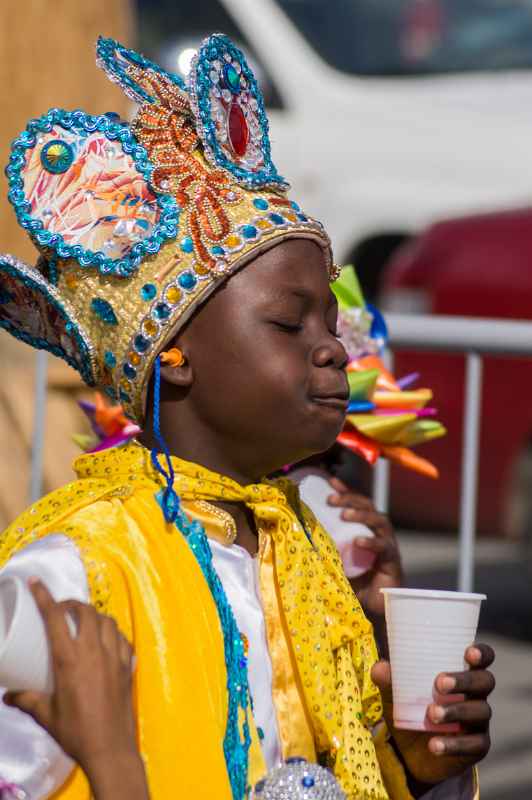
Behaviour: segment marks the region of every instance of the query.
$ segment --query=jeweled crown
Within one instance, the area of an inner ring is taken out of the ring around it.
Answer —
[[[298,236],[314,239],[324,250],[332,279],[334,275],[329,240],[321,224],[308,216],[286,195],[288,185],[272,163],[267,120],[262,95],[242,52],[225,35],[215,34],[205,41],[194,58],[187,84],[142,56],[110,39],[99,38],[96,61],[140,108],[130,125],[111,112],[97,116],[54,108],[40,118],[33,119],[13,143],[8,167],[9,197],[18,219],[43,255],[33,268],[10,256],[0,257],[0,326],[35,347],[46,349],[74,366],[89,385],[99,386],[111,399],[120,401],[131,418],[142,424],[147,384],[155,357],[196,309],[228,276],[283,238]]]

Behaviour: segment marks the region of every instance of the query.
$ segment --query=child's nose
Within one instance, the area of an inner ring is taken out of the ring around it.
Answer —
[[[330,340],[327,344],[323,344],[316,348],[313,353],[313,362],[315,366],[321,367],[332,366],[338,369],[344,369],[348,362],[348,355],[342,343],[337,339],[331,335]]]

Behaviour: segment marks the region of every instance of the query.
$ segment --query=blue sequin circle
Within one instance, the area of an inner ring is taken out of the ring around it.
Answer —
[[[45,144],[41,151],[40,157],[41,163],[45,170],[53,174],[60,174],[66,172],[72,164],[74,160],[74,151],[72,147],[68,142],[58,139],[53,139]]]

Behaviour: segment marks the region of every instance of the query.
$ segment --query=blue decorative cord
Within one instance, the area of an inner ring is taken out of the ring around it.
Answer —
[[[151,460],[154,468],[165,480],[166,485],[163,492],[161,505],[166,522],[171,523],[175,523],[178,514],[179,506],[179,499],[173,487],[175,475],[169,450],[160,430],[160,357],[158,356],[155,361],[154,370],[154,389],[153,412],[153,431],[156,439],[165,458],[167,469],[159,462],[159,453],[155,447],[151,451]]]
[[[175,513],[175,525],[184,536],[198,563],[206,580],[217,609],[223,635],[228,697],[228,713],[223,748],[227,771],[231,787],[233,800],[244,800],[248,792],[248,758],[251,741],[249,722],[253,707],[248,680],[247,660],[241,635],[230,604],[222,584],[213,564],[212,553],[204,527],[198,520],[190,521],[180,506],[179,497],[176,496]],[[164,489],[155,496],[164,513]],[[243,722],[241,728],[239,711],[243,711]]]

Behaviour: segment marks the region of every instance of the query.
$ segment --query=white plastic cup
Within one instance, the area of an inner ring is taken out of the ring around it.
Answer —
[[[53,674],[48,642],[45,626],[35,601],[27,585],[21,578],[14,576],[0,577],[0,686],[10,691],[18,691],[29,690],[48,693],[53,692]]]
[[[301,469],[295,471],[290,477],[298,483],[300,496],[303,501],[308,505],[324,528],[334,541],[341,557],[345,573],[348,578],[356,578],[370,570],[375,560],[375,553],[358,546],[353,542],[357,537],[371,538],[375,535],[367,526],[359,522],[342,520],[341,514],[344,509],[337,506],[330,506],[327,501],[328,497],[335,492],[325,475]]]
[[[385,597],[385,611],[392,680],[394,726],[401,729],[452,732],[459,730],[459,725],[455,723],[436,725],[427,719],[427,707],[434,702],[441,704],[455,702],[462,695],[440,695],[434,691],[434,680],[440,672],[457,672],[469,668],[464,658],[465,650],[475,642],[481,603],[487,595],[445,591],[415,589],[391,588],[381,590]]]

